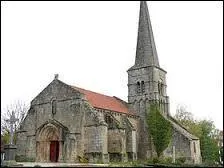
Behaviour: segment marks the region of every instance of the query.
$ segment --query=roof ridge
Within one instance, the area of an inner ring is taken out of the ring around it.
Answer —
[[[71,84],[71,88],[75,89],[80,92],[84,94],[86,98],[90,103],[93,107],[98,108],[104,109],[106,110],[110,110],[115,112],[119,112],[132,115],[136,115],[129,111],[129,109],[127,103],[121,99],[115,96],[110,96],[100,93],[85,89],[76,86],[72,86]]]
[[[171,123],[175,124],[177,127],[175,128],[180,129],[184,130],[183,131],[182,133],[186,136],[190,138],[195,140],[196,139],[200,139],[198,137],[193,134],[180,123],[171,116],[169,116],[168,119],[169,119]]]
[[[123,100],[120,98],[116,96],[112,96],[115,98],[120,101],[126,105],[129,103],[127,102],[124,100]]]
[[[115,98],[117,96],[111,96],[101,93],[90,90],[89,90],[75,86],[70,85],[72,86],[71,87],[83,90],[87,91],[98,94],[112,98]]]

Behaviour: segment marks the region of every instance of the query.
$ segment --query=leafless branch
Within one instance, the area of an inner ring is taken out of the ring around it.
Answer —
[[[1,115],[1,133],[3,133],[5,131],[10,130],[10,124],[5,120],[9,119],[12,114],[13,110],[15,114],[15,117],[19,119],[15,124],[15,129],[16,131],[19,127],[22,121],[24,120],[29,108],[30,107],[23,102],[21,101],[15,101],[15,102],[7,106],[5,110],[2,110]]]

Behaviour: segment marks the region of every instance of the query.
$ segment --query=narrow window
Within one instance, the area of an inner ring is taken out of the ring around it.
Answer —
[[[137,93],[140,93],[141,91],[140,82],[137,82]]]
[[[193,142],[194,146],[194,153],[196,153],[196,146],[195,142]]]
[[[163,95],[163,90],[164,84],[163,86],[162,82],[158,82],[158,91],[159,95]]]
[[[56,100],[52,100],[52,113],[53,115],[56,114]]]
[[[158,91],[159,95],[161,92],[160,87],[160,83],[158,83]]]
[[[163,109],[164,105],[163,107],[164,103],[161,99],[161,112],[164,113],[164,107]]]
[[[141,81],[141,88],[143,94],[145,91],[145,86],[144,81]]]
[[[163,91],[164,85],[162,83],[160,87],[161,87],[161,95],[163,95]]]
[[[108,124],[108,128],[115,128],[116,126],[111,116],[107,114],[106,113],[104,117],[106,118],[104,118],[106,123]]]
[[[105,116],[105,120],[108,125],[112,123],[111,117],[110,116],[106,114]]]

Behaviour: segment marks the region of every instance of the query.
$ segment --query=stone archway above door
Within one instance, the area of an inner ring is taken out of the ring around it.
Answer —
[[[62,160],[63,150],[63,142],[65,138],[65,135],[69,132],[68,128],[62,125],[62,124],[55,120],[48,120],[48,121],[38,128],[36,134],[36,157],[37,155],[36,161],[46,162],[55,161],[55,162],[60,161]],[[56,146],[52,147],[52,144],[57,144]],[[53,159],[51,158],[57,158],[55,159],[51,160]],[[52,154],[54,155],[56,156],[52,156]],[[53,150],[53,154],[52,152]]]

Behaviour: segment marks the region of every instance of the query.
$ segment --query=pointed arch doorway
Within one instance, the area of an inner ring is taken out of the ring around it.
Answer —
[[[63,153],[64,151],[62,150],[64,145],[64,139],[69,131],[69,130],[57,121],[55,120],[50,120],[48,121],[38,128],[37,132],[36,147],[36,161],[41,162],[62,162],[63,160]]]
[[[58,162],[59,150],[59,132],[57,128],[52,124],[46,124],[41,130],[39,134],[39,138],[37,144],[37,151],[38,161],[49,162]]]

